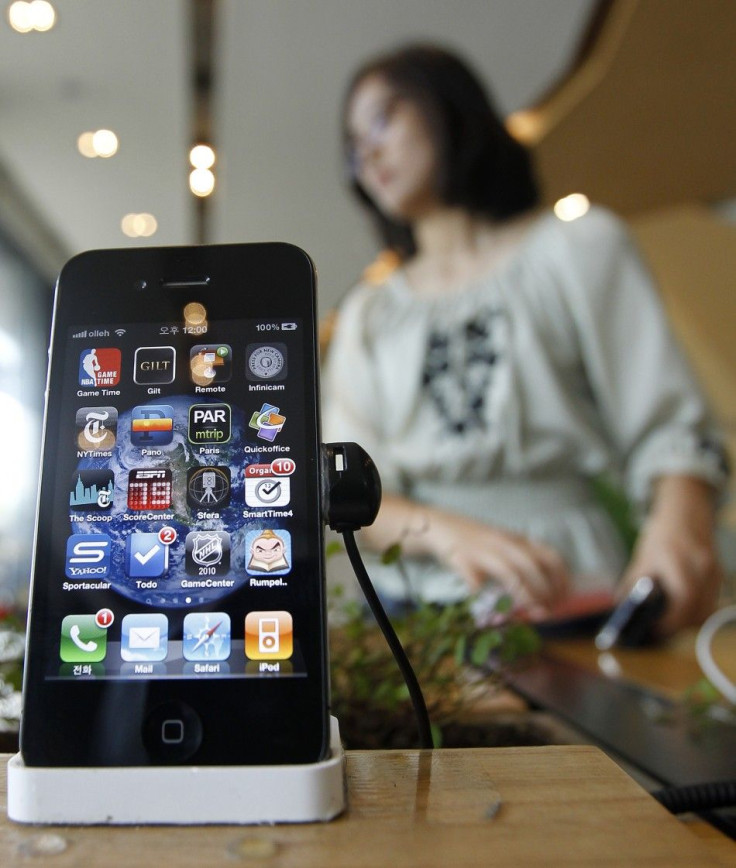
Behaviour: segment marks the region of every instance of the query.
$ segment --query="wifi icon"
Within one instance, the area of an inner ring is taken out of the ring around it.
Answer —
[[[115,334],[119,337],[120,337],[126,333],[126,329],[120,328],[115,330]]]

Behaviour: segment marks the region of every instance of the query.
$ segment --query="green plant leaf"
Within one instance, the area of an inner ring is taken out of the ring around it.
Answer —
[[[390,565],[395,563],[400,559],[402,552],[401,544],[397,542],[385,549],[381,555],[380,561],[384,565]]]
[[[338,540],[330,540],[325,547],[325,558],[328,559],[342,552],[343,551],[343,547],[342,543]]]
[[[482,666],[487,660],[491,650],[500,646],[503,642],[503,638],[499,630],[495,629],[491,629],[485,631],[478,636],[473,643],[470,658],[472,664],[478,667]]]

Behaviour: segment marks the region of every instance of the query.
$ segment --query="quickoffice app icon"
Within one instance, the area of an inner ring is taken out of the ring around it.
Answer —
[[[73,534],[67,541],[66,551],[65,572],[66,576],[71,579],[85,579],[92,578],[103,579],[108,577],[110,571],[112,540],[107,534],[100,533],[96,534]]]
[[[210,404],[193,404],[189,409],[188,439],[192,444],[209,445],[224,443],[230,440],[231,434],[231,409],[229,405],[222,403],[214,403]]]
[[[80,386],[93,389],[113,387],[120,382],[121,370],[121,351],[117,348],[88,348],[81,351],[80,355],[78,381]]]
[[[254,412],[249,423],[250,428],[257,430],[257,437],[272,442],[282,429],[286,421],[286,417],[279,412],[279,408],[268,403],[264,403],[259,411]]]
[[[187,474],[187,501],[190,507],[200,510],[218,510],[227,506],[230,500],[231,480],[229,467],[223,466],[203,466],[190,469]]]
[[[248,613],[245,619],[245,655],[252,660],[282,660],[290,658],[293,653],[293,623],[291,613],[284,611],[257,611]]]
[[[141,347],[136,350],[134,361],[134,382],[141,385],[167,384],[172,383],[175,377],[175,360],[176,356],[175,349],[170,346],[159,346],[157,347]]]
[[[81,407],[76,414],[76,442],[78,449],[86,451],[107,451],[115,447],[118,417],[117,409],[113,407]]]
[[[129,535],[126,540],[125,566],[127,575],[132,578],[158,578],[163,576],[168,568],[169,546],[162,543],[159,533],[142,533],[134,532]]]
[[[106,653],[107,629],[97,624],[96,615],[88,615],[68,615],[62,620],[60,646],[60,656],[62,661],[69,663],[90,663],[104,660]]]
[[[110,508],[113,502],[114,482],[114,472],[109,470],[77,470],[72,477],[69,504],[71,509],[90,511],[105,510]]]
[[[232,377],[232,348],[226,344],[209,344],[207,345],[195,345],[190,352],[190,372],[192,381],[198,386],[207,386],[213,383],[220,383],[227,382]]]
[[[127,504],[129,509],[138,511],[149,510],[165,510],[170,508],[172,501],[172,471],[167,468],[140,468],[129,471]]]
[[[201,613],[190,613],[185,616],[183,624],[183,640],[182,647],[184,658],[189,661],[224,661],[230,656],[231,644],[231,624],[229,616],[223,612],[203,612]]]
[[[156,613],[128,614],[123,619],[121,629],[121,656],[123,660],[130,662],[140,662],[161,661],[165,659],[167,654],[168,634],[168,620],[165,615]]]
[[[173,407],[169,405],[145,405],[133,407],[131,417],[131,444],[140,448],[166,446],[172,442],[174,425],[173,420],[174,414]]]

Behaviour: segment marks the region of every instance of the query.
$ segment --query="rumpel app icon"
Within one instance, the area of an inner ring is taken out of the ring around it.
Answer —
[[[245,619],[245,655],[252,660],[284,660],[290,658],[293,653],[293,622],[291,614],[285,611],[257,611],[248,613]]]
[[[79,363],[79,385],[83,387],[98,389],[98,388],[115,386],[120,382],[121,370],[121,351],[117,348],[88,348],[81,351]]]

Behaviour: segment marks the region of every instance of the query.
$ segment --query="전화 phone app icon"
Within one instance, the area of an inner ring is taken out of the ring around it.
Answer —
[[[90,663],[101,662],[105,658],[107,647],[107,629],[99,625],[94,614],[83,614],[79,615],[68,615],[63,619],[61,628],[60,655],[62,661],[69,663]]]
[[[256,611],[248,613],[245,619],[245,653],[248,659],[255,660],[282,660],[289,659],[293,653],[293,623],[291,613],[284,611]]]

